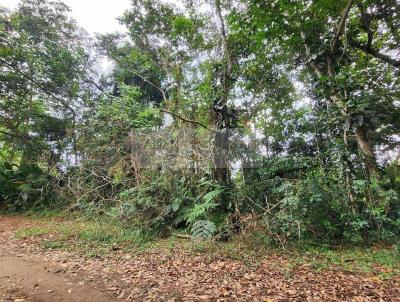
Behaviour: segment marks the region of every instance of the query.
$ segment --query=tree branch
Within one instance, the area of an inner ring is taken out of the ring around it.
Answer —
[[[5,132],[7,131],[0,130],[0,133],[8,136],[18,138],[22,138],[19,136],[11,133]]]
[[[128,68],[128,71],[137,76],[145,82],[154,88],[155,88],[161,92],[163,99],[166,103],[167,99],[164,89],[163,89],[152,82],[146,78],[136,71],[132,69],[126,65],[122,63],[119,59],[114,56],[110,55],[112,59],[113,59],[118,63],[126,68]]]
[[[363,45],[354,39],[353,38],[349,38],[349,44],[354,47],[359,49],[368,54],[389,64],[394,67],[399,68],[400,68],[400,60],[398,60],[394,59],[387,55],[381,53],[375,49],[371,48],[373,47],[368,47],[368,45]]]
[[[358,6],[361,14],[361,18],[362,26],[361,26],[366,32],[368,37],[368,41],[367,42],[366,47],[370,48],[372,44],[373,36],[373,35],[372,31],[370,27],[371,19],[370,15],[366,13],[364,8],[362,4],[360,3],[356,6]]]
[[[215,5],[216,11],[220,24],[221,35],[224,49],[224,55],[226,58],[227,62],[227,73],[230,74],[232,69],[232,62],[230,53],[228,45],[226,30],[224,20],[222,15],[221,2],[220,0],[215,0]]]
[[[306,54],[307,62],[309,65],[314,71],[317,76],[320,77],[322,74],[321,70],[320,70],[316,64],[311,58],[311,51],[309,46],[306,42],[306,36],[304,32],[302,31],[300,34],[303,41],[303,44],[305,48]]]
[[[3,134],[10,137],[19,139],[24,140],[26,144],[32,145],[32,143],[30,141],[30,137],[27,135],[22,135],[22,136],[17,134],[11,133],[1,130],[0,129],[0,134]]]
[[[175,113],[165,109],[160,109],[160,112],[163,112],[169,114],[182,120],[189,123],[196,124],[202,127],[207,130],[212,132],[216,132],[216,131],[207,127],[207,126],[200,122],[183,117]]]
[[[341,36],[345,26],[347,18],[349,14],[351,8],[353,4],[353,0],[348,0],[347,4],[343,12],[342,13],[341,18],[338,25],[334,39],[332,40],[330,50],[331,54],[335,52],[334,51],[336,47],[340,37]]]
[[[149,80],[136,71],[130,68],[125,64],[124,64],[117,58],[113,56],[111,56],[115,61],[124,67],[127,68],[128,71],[142,79],[142,80],[158,90],[162,93],[163,98],[164,102],[168,103],[168,100],[164,90],[160,87]],[[207,126],[200,122],[183,117],[177,114],[166,109],[159,109],[160,112],[163,112],[169,114],[182,120],[189,123],[196,124],[211,132],[215,132],[215,130],[213,130],[207,127]]]
[[[222,40],[223,48],[223,56],[226,64],[226,68],[224,69],[222,82],[223,88],[223,97],[221,100],[225,107],[228,100],[229,92],[231,88],[232,73],[233,67],[233,63],[231,55],[229,48],[226,29],[222,13],[221,0],[215,0],[215,6],[216,14],[218,18],[220,25],[220,32]]]
[[[43,92],[49,96],[50,96],[58,101],[66,108],[70,110],[74,117],[76,116],[75,110],[63,99],[60,97],[49,91],[40,83],[32,78],[30,75],[26,74],[13,66],[13,65],[2,59],[0,59],[0,62],[6,65],[19,74],[30,81],[36,86]]]
[[[96,87],[100,92],[104,92],[104,89],[98,84],[94,81],[90,79],[84,79],[83,81],[88,84],[90,84]]]

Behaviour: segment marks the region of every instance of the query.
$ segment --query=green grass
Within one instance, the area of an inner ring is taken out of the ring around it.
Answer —
[[[72,215],[70,213],[68,214],[65,212],[55,209],[41,209],[39,210],[31,210],[25,213],[24,216],[35,219],[46,218],[51,219],[49,218],[54,218],[67,217]]]
[[[22,238],[35,237],[44,235],[49,234],[53,232],[53,230],[51,227],[47,226],[34,226],[36,227],[25,228],[17,230],[16,235],[18,238]]]
[[[82,251],[91,256],[102,255],[114,249],[120,249],[131,250],[135,248],[145,246],[151,240],[150,236],[141,230],[125,227],[116,222],[113,222],[109,220],[89,219],[60,220],[37,218],[37,220],[40,225],[21,229],[16,232],[17,238],[36,238],[43,241],[42,246],[48,249],[69,249]]]
[[[299,265],[307,263],[311,265],[316,271],[331,268],[339,268],[345,271],[363,273],[371,273],[383,278],[390,278],[394,276],[400,275],[400,254],[395,248],[371,247],[344,247],[335,250],[324,248],[309,248],[306,250],[302,250],[296,251],[292,257]]]
[[[48,249],[60,249],[64,247],[65,245],[65,243],[57,240],[53,241],[54,240],[47,240],[42,243],[43,248]]]

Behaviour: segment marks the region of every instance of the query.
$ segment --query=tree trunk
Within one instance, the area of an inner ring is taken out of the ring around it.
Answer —
[[[213,170],[214,178],[219,184],[223,186],[227,186],[230,182],[229,156],[229,129],[223,129],[215,133],[214,140],[214,168]]]
[[[215,0],[215,9],[220,27],[219,29],[221,38],[223,56],[222,61],[224,65],[222,71],[216,71],[214,75],[219,75],[220,79],[220,85],[215,89],[218,93],[212,108],[213,114],[213,118],[217,131],[214,137],[214,177],[220,185],[227,186],[230,184],[229,149],[229,137],[232,124],[229,115],[227,102],[232,85],[232,65],[233,65],[227,38],[227,33],[222,13],[221,2],[220,0]]]
[[[364,158],[367,170],[371,178],[380,179],[380,174],[376,159],[376,156],[368,138],[365,129],[362,127],[357,127],[356,131],[355,129],[355,134],[356,140],[358,147]]]

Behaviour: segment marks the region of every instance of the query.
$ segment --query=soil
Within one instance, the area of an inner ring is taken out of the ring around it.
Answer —
[[[219,257],[208,257],[204,254],[191,252],[180,248],[135,254],[118,249],[102,257],[90,257],[72,249],[69,251],[44,249],[42,242],[45,238],[17,238],[14,233],[21,228],[27,228],[41,223],[22,217],[10,217],[0,216],[0,301],[53,301],[83,301],[87,302],[120,301],[258,301],[266,302],[293,301],[400,301],[400,278],[382,280],[370,274],[362,274],[350,273],[339,270],[325,270],[318,272],[306,265],[297,266],[288,277],[282,267],[288,264],[279,256],[266,256],[263,261],[251,264],[245,264],[241,261]]]
[[[18,228],[27,227],[34,224],[28,220],[17,217],[0,217],[0,224],[0,301],[29,301],[36,302],[71,301],[100,302],[113,301],[112,296],[102,292],[94,287],[85,285],[78,274],[74,275],[66,274],[64,269],[57,264],[47,261],[43,261],[39,254],[31,253],[26,243],[16,240],[14,233]]]

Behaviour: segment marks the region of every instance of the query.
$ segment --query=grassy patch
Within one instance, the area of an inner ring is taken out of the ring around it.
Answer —
[[[48,249],[60,249],[65,247],[65,243],[57,240],[45,240],[42,244],[43,248]]]
[[[51,227],[47,226],[35,226],[33,227],[19,229],[16,233],[17,238],[24,238],[41,236],[52,233],[53,231],[53,229]]]
[[[374,247],[363,248],[361,247],[344,247],[333,250],[324,248],[309,248],[306,250],[302,250],[296,251],[292,257],[293,261],[299,264],[310,264],[316,271],[331,268],[339,268],[345,271],[363,273],[371,273],[377,275],[382,278],[389,278],[395,276],[400,275],[400,253],[395,249],[390,248]]]
[[[142,230],[127,228],[115,222],[107,220],[80,220],[54,221],[39,219],[43,225],[21,229],[16,232],[16,236],[20,238],[39,237],[43,237],[42,247],[52,249],[61,248],[76,249],[85,252],[91,256],[97,256],[102,255],[111,250],[116,249],[130,249],[144,245],[152,238]],[[56,241],[52,240],[56,237]]]
[[[39,210],[31,210],[25,213],[24,216],[26,216],[30,218],[36,219],[47,218],[45,219],[55,218],[59,218],[71,216],[71,213],[65,212],[55,209],[41,209]]]

